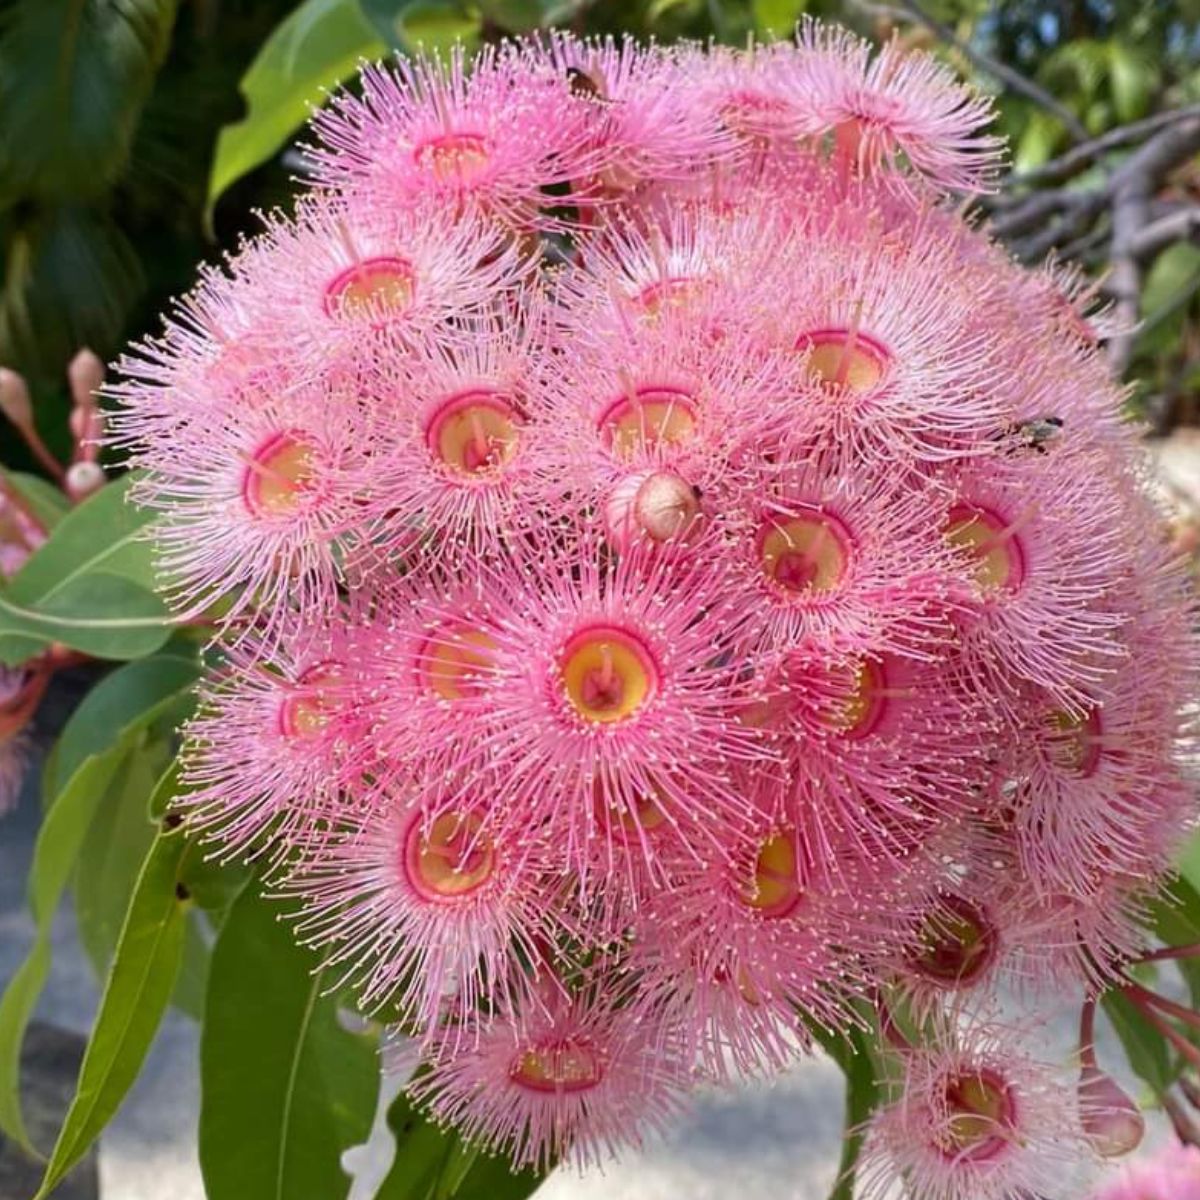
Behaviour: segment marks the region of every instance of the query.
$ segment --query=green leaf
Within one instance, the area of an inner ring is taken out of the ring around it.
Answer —
[[[242,80],[240,89],[248,105],[245,119],[224,127],[219,134],[208,187],[206,221],[210,226],[216,201],[233,183],[276,153],[307,119],[312,104],[321,100],[321,91],[354,76],[360,59],[380,57],[386,49],[355,0],[305,0],[274,30]]]
[[[1116,112],[1117,121],[1127,123],[1146,115],[1149,101],[1158,80],[1158,73],[1151,62],[1141,53],[1123,41],[1113,40],[1107,43],[1109,61],[1108,85]]]
[[[865,1123],[882,1098],[882,1088],[879,1069],[872,1050],[871,1043],[862,1031],[853,1027],[844,1035],[831,1034],[813,1021],[807,1025],[816,1039],[842,1070],[846,1083],[843,1145],[837,1178],[828,1200],[853,1200],[856,1166],[865,1136]]]
[[[51,959],[51,928],[53,917],[93,817],[107,796],[109,787],[129,749],[119,743],[105,753],[88,757],[73,774],[70,782],[45,815],[36,841],[29,880],[29,903],[35,925],[35,939],[30,952],[9,983],[0,1002],[0,1129],[34,1154],[23,1120],[19,1092],[20,1055],[26,1027],[46,979]]]
[[[478,7],[484,18],[492,24],[507,33],[522,33],[538,28],[543,22],[545,14],[541,0],[478,0]],[[476,19],[472,33],[472,37],[479,32],[479,23]]]
[[[102,978],[108,970],[143,863],[155,839],[156,827],[148,815],[148,801],[171,754],[165,741],[155,740],[127,755],[115,778],[105,803],[89,827],[80,855],[72,889],[80,940],[98,976]]]
[[[1172,1055],[1163,1036],[1148,1024],[1128,998],[1120,992],[1111,990],[1103,996],[1102,1007],[1119,1038],[1132,1069],[1160,1097],[1170,1088],[1177,1074],[1171,1063]]]
[[[368,1041],[340,1027],[335,999],[324,993],[330,982],[315,966],[312,955],[297,944],[294,931],[280,921],[279,907],[263,902],[250,886],[235,901],[219,933],[212,960],[201,1045],[200,1159],[208,1200],[293,1200],[300,1195],[340,1200],[347,1194],[350,1181],[341,1168],[342,1152],[365,1139],[373,1117],[378,1081],[374,1052]]]
[[[756,30],[761,34],[769,34],[778,37],[789,37],[795,24],[808,7],[807,0],[753,0],[753,11]]]
[[[123,660],[143,657],[159,649],[170,639],[174,622],[160,596],[125,577],[95,572],[55,590],[53,597],[39,602],[36,608],[20,605],[11,599],[11,592],[0,594],[0,661],[15,666],[55,641],[97,658]]]
[[[44,786],[47,796],[54,797],[87,758],[102,752],[163,716],[186,695],[199,676],[199,663],[195,655],[178,646],[170,646],[160,654],[121,666],[108,674],[89,691],[66,724],[45,770]]]
[[[1014,147],[1013,160],[1013,170],[1018,173],[1031,170],[1047,161],[1054,153],[1063,135],[1063,127],[1056,118],[1040,110],[1032,110],[1022,132]]]
[[[1152,909],[1155,934],[1166,946],[1186,946],[1200,943],[1200,865],[1197,861],[1197,847],[1195,839],[1181,862],[1181,876],[1173,879],[1163,888]],[[1178,969],[1187,983],[1191,994],[1193,1005],[1200,1007],[1200,960],[1192,957],[1177,959]]]
[[[545,1177],[529,1170],[514,1172],[506,1159],[486,1153],[466,1143],[451,1129],[439,1127],[425,1117],[402,1092],[388,1108],[387,1123],[395,1141],[395,1156],[388,1173],[376,1194],[375,1200],[522,1200],[535,1192]]]
[[[11,581],[6,597],[15,605],[43,606],[73,585],[99,572],[127,579],[152,592],[156,584],[152,547],[145,531],[155,514],[130,502],[128,493],[136,481],[135,474],[127,474],[101,488],[64,517],[49,539],[33,554]]]
[[[47,1196],[84,1154],[119,1107],[142,1066],[171,997],[182,956],[187,901],[177,893],[178,872],[189,845],[178,832],[159,833],[142,867],[113,959],[113,963],[82,1064],[77,1089],[35,1200]]]
[[[123,0],[119,3],[96,3],[92,0],[8,0],[0,20],[0,113],[0,186],[6,198],[14,193],[51,200],[98,195],[115,182],[126,162],[138,117],[169,47],[176,6],[175,0]]]
[[[51,531],[69,510],[70,505],[67,497],[61,490],[40,476],[24,472],[12,471],[0,466],[0,473],[5,481],[22,499],[45,530]]]
[[[361,0],[362,10],[381,37],[394,47],[405,50],[423,49],[430,52],[444,52],[460,41],[469,51],[477,45],[481,27],[481,10],[488,11],[487,2],[478,7],[450,0]],[[509,28],[505,19],[517,22],[514,28],[533,16],[531,27],[539,22],[542,15],[536,0],[493,0],[489,17],[504,28]],[[535,7],[539,8],[536,18],[532,11]]]
[[[1156,259],[1147,273],[1141,301],[1141,315],[1148,319],[1169,306],[1192,286],[1200,270],[1200,247],[1183,241],[1167,248]]]

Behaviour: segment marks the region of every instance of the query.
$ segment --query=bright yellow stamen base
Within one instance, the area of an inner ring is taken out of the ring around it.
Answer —
[[[951,510],[944,533],[947,542],[954,548],[963,552],[970,558],[972,575],[979,587],[986,592],[1017,588],[1023,576],[1023,562],[1017,538],[1008,532],[1006,523],[996,515],[983,509],[968,505],[960,505]]]
[[[788,593],[799,595],[819,596],[833,591],[844,577],[847,564],[847,548],[836,522],[819,516],[792,518],[771,523],[759,537],[760,562],[764,574],[771,583]]]
[[[796,847],[794,833],[783,831],[766,839],[760,847],[755,861],[753,875],[748,886],[740,892],[742,901],[765,917],[782,917],[794,910],[803,895],[799,880]]]
[[[430,424],[427,440],[434,457],[456,475],[467,477],[481,477],[500,473],[516,454],[519,440],[518,424],[513,408],[499,395],[487,393],[474,393],[456,399],[442,409]]]
[[[630,635],[616,629],[598,628],[581,633],[572,638],[563,652],[561,668],[563,689],[574,711],[585,721],[600,724],[612,724],[633,716],[651,697],[656,683],[655,667],[645,649]]]
[[[864,393],[876,387],[882,380],[886,370],[886,358],[871,340],[847,330],[824,332],[802,340],[801,345],[810,347],[804,368],[811,381],[826,387],[838,387],[853,393]]]
[[[479,687],[481,678],[493,668],[497,642],[487,631],[463,625],[453,627],[434,635],[426,642],[421,655],[421,668],[425,684],[438,697],[451,701],[461,700],[475,693]]]
[[[330,285],[326,298],[326,308],[332,315],[351,318],[399,315],[410,307],[415,297],[416,281],[412,266],[400,258],[375,258],[358,264],[343,273]]]
[[[259,449],[247,466],[243,481],[243,499],[248,509],[256,515],[286,516],[298,510],[315,474],[312,448],[289,434],[278,434]]]
[[[632,396],[623,398],[612,405],[601,420],[601,429],[614,455],[625,461],[633,459],[639,451],[672,448],[682,445],[695,436],[697,419],[689,396],[682,392],[655,388],[640,389]]]
[[[415,153],[416,160],[422,168],[429,170],[438,182],[443,183],[467,180],[479,174],[490,160],[487,143],[483,136],[469,133],[445,134],[419,146]]]
[[[552,1046],[532,1047],[525,1050],[515,1059],[509,1071],[509,1077],[515,1083],[534,1091],[556,1093],[585,1091],[595,1087],[602,1081],[604,1073],[603,1064],[597,1052],[586,1044],[565,1040]]]
[[[422,833],[422,821],[416,820],[409,833],[406,857],[410,878],[421,893],[438,898],[454,898],[467,895],[482,886],[491,876],[495,868],[495,850],[492,841],[479,833],[482,822],[478,816],[446,813],[435,819],[427,833]]]

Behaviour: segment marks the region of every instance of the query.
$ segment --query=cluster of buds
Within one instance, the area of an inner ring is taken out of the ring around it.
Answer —
[[[0,417],[19,435],[31,456],[54,481],[70,503],[81,502],[103,485],[106,476],[97,459],[104,434],[104,416],[97,399],[104,377],[103,363],[91,350],[83,349],[68,363],[67,376],[72,403],[69,422],[74,444],[71,463],[65,467],[47,447],[36,427],[33,404],[26,381],[16,371],[0,367]],[[28,764],[28,728],[55,668],[75,661],[75,656],[60,648],[18,667],[0,666],[0,816],[14,805]],[[46,539],[48,531],[38,513],[12,482],[0,475],[0,587],[15,576]]]
[[[1022,1058],[980,1014],[1007,979],[1098,994],[1147,947],[1139,916],[1194,813],[1185,777],[1193,659],[1185,595],[1147,494],[1141,454],[1097,345],[1103,330],[1070,277],[1022,270],[955,210],[956,196],[988,187],[1002,158],[987,104],[928,58],[806,23],[793,41],[745,51],[585,41],[566,35],[373,69],[315,118],[311,190],[181,302],[162,334],[126,357],[114,421],[154,509],[164,585],[183,617],[216,620],[220,650],[185,748],[186,819],[221,855],[257,859],[305,942],[317,947],[360,1003],[413,1038],[422,1060],[409,1089],[435,1116],[523,1167],[592,1162],[662,1124],[697,1084],[779,1071],[811,1046],[813,1029],[837,1034],[902,1009],[940,1032],[928,1046],[893,1037],[904,1083],[868,1138],[867,1195],[901,1178],[930,1200],[1049,1195],[1064,1154],[1128,1148],[1132,1118],[1091,1059],[1078,1092]]]

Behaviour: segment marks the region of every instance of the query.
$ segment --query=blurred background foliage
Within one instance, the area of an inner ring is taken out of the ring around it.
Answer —
[[[882,40],[893,35],[942,54],[998,97],[1001,129],[1011,138],[1014,169],[1025,173],[1085,137],[1163,110],[1200,102],[1200,0],[930,0],[877,3],[872,0],[303,0],[0,0],[0,363],[24,373],[33,387],[43,433],[53,448],[65,431],[64,362],[83,344],[109,358],[127,340],[153,329],[158,310],[189,285],[199,260],[215,258],[256,226],[254,212],[287,201],[296,160],[285,153],[320,90],[352,79],[358,60],[423,44],[476,43],[555,24],[591,33],[627,31],[664,40],[694,36],[734,43],[786,34],[804,12],[835,19]],[[1171,371],[1175,389],[1200,390],[1200,341],[1192,323],[1200,274],[1200,249],[1186,238],[1149,264],[1143,308],[1158,318],[1138,347],[1130,373],[1160,388],[1156,373]],[[1050,93],[1068,112],[1058,116],[979,69],[979,54],[1009,64]],[[1200,167],[1195,164],[1171,185],[1200,199]],[[1093,255],[1084,265],[1102,273],[1104,257]]]

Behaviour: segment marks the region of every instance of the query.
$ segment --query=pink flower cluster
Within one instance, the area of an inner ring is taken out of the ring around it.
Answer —
[[[181,302],[162,335],[126,358],[116,421],[154,509],[165,584],[181,613],[216,616],[221,654],[188,732],[189,823],[225,855],[260,859],[297,924],[363,1004],[419,1042],[423,1063],[410,1088],[435,1116],[521,1165],[592,1162],[663,1124],[697,1082],[779,1070],[812,1045],[810,1031],[866,1026],[883,995],[917,1015],[956,1008],[1011,978],[1096,991],[1142,949],[1141,907],[1194,813],[1183,777],[1193,676],[1186,601],[1147,496],[1141,455],[1097,346],[1102,331],[1076,282],[1052,269],[1029,274],[955,211],[960,193],[987,188],[1001,157],[987,105],[929,58],[807,23],[792,42],[740,51],[545,37],[480,53],[373,68],[315,119],[314,188]],[[879,1116],[867,1194],[882,1196],[897,1172],[933,1200],[1008,1197],[1048,1186],[1039,1149],[1089,1144],[1076,1108],[994,1037],[949,1023],[935,1047],[905,1051],[905,1099]]]

